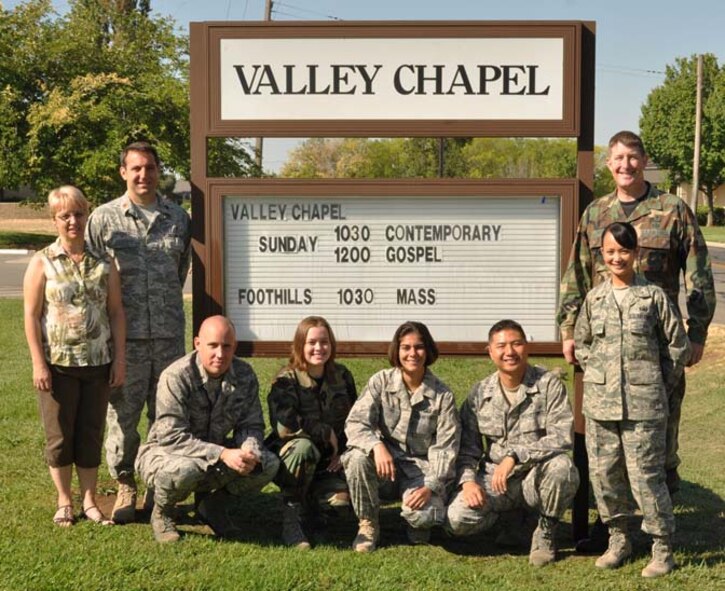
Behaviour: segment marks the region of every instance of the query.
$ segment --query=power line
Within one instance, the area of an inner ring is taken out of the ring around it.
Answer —
[[[313,10],[301,7],[291,4],[284,2],[279,1],[275,1],[275,5],[285,6],[286,8],[294,10],[301,12],[323,17],[327,19],[334,20],[343,20],[341,18],[323,13]]]
[[[611,71],[618,71],[622,73],[640,74],[657,75],[664,75],[667,73],[659,70],[647,69],[635,68],[631,68],[624,66],[600,63],[596,68]]]

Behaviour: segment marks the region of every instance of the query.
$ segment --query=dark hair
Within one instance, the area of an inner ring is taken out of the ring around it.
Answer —
[[[120,160],[120,165],[125,168],[126,162],[126,158],[129,152],[133,151],[140,152],[152,155],[157,166],[160,167],[160,160],[156,148],[146,141],[137,141],[126,146],[121,153]]]
[[[307,371],[307,363],[304,356],[304,348],[306,341],[308,331],[312,328],[321,327],[327,330],[330,342],[330,357],[326,363],[326,367],[335,359],[336,351],[336,342],[334,334],[328,322],[325,318],[318,316],[310,316],[305,318],[298,324],[291,347],[291,352],[289,360],[288,367]]]
[[[638,245],[638,239],[636,231],[630,223],[626,222],[615,222],[608,225],[602,234],[602,242],[607,233],[611,234],[612,236],[619,245],[630,250],[635,250]]]
[[[629,148],[637,150],[642,156],[646,156],[646,152],[641,137],[631,131],[623,130],[613,135],[610,139],[608,145],[608,153],[611,153],[611,150],[618,142]]]
[[[489,330],[488,335],[488,339],[490,343],[494,335],[502,331],[507,330],[513,330],[519,332],[525,342],[527,341],[526,335],[521,325],[517,322],[513,320],[509,319],[504,319],[495,323]]]
[[[401,363],[399,357],[399,348],[401,339],[410,333],[418,333],[422,338],[426,353],[425,368],[431,365],[437,360],[439,353],[438,348],[426,325],[420,322],[412,321],[406,321],[398,327],[389,346],[388,357],[390,364],[394,367],[401,367]]]

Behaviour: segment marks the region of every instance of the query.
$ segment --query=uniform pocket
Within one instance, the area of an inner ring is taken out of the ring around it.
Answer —
[[[590,361],[587,365],[584,374],[583,378],[583,382],[587,383],[600,384],[606,384],[606,375],[604,369],[595,362]]]
[[[654,229],[641,228],[639,234],[639,244],[640,254],[639,259],[641,272],[650,273],[662,273],[667,272],[669,267],[670,245],[670,236],[669,232],[658,229]]]
[[[437,424],[437,415],[434,413],[420,413],[416,418],[415,431],[418,435],[425,436],[430,436],[435,432]]]
[[[630,384],[639,385],[658,384],[662,384],[662,372],[659,363],[655,361],[645,360],[631,360],[627,362],[628,378]]]
[[[479,430],[482,435],[487,436],[494,439],[503,437],[504,433],[503,425],[495,422],[487,418],[478,418],[478,424]]]

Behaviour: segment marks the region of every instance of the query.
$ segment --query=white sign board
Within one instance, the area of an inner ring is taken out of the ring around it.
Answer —
[[[290,341],[297,323],[307,315],[321,315],[329,319],[339,341],[387,341],[401,322],[411,319],[426,323],[437,341],[484,342],[491,324],[505,317],[520,321],[533,341],[556,341],[558,334],[555,322],[559,280],[561,198],[545,195],[535,197],[487,196],[407,197],[256,197],[226,196],[223,204],[224,232],[224,311],[236,325],[238,341]]]
[[[564,91],[564,40],[560,38],[524,38],[251,38],[220,39],[221,120],[502,120],[560,120],[563,115]]]

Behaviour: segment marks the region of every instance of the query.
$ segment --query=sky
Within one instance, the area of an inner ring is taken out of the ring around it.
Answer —
[[[725,2],[721,0],[631,0],[608,1],[580,0],[329,0],[278,0],[273,2],[272,20],[549,20],[594,21],[596,26],[595,119],[595,143],[604,146],[613,134],[622,129],[637,131],[641,107],[651,90],[663,83],[665,67],[674,64],[676,58],[702,53],[714,53],[721,65],[725,60]],[[152,10],[160,15],[173,17],[180,31],[188,32],[188,22],[262,20],[264,15],[265,0],[151,0]],[[279,168],[292,142],[265,140],[265,168]],[[54,1],[54,6],[60,13],[67,9],[68,1]],[[10,10],[21,2],[7,0],[2,4]]]

